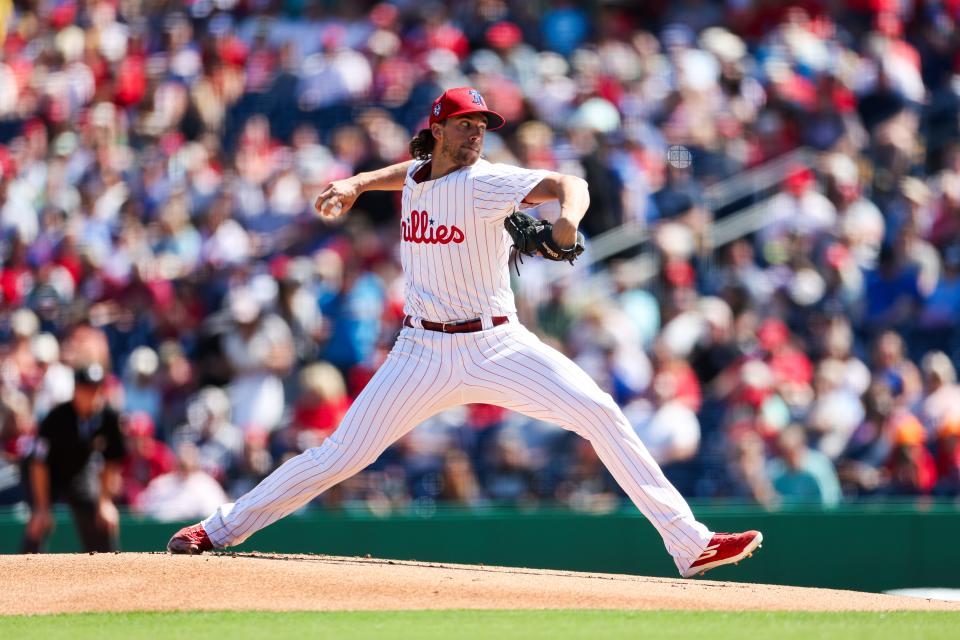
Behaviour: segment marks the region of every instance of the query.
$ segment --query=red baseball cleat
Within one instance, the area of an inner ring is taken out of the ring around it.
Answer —
[[[744,558],[752,556],[753,552],[760,547],[763,540],[762,534],[758,531],[751,530],[743,533],[716,533],[700,556],[690,566],[683,574],[683,577],[688,578],[726,564],[737,563]]]
[[[203,553],[205,551],[213,550],[214,548],[205,531],[200,523],[194,525],[182,528],[170,539],[167,545],[168,552],[175,554],[186,554],[190,555]]]

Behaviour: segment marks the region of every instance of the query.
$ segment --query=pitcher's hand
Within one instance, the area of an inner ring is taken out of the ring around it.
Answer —
[[[347,212],[353,205],[361,193],[352,178],[331,182],[317,198],[314,204],[315,209],[322,217],[335,218]]]

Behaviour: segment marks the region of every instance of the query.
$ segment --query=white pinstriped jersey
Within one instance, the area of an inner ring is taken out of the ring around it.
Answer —
[[[712,541],[713,533],[693,516],[689,506],[665,476],[615,402],[581,368],[515,321],[476,331],[450,334],[413,327],[402,329],[388,357],[350,407],[338,429],[320,444],[289,460],[234,503],[224,504],[201,524],[215,548],[238,545],[255,532],[298,509],[323,492],[371,464],[387,448],[423,421],[449,408],[470,403],[494,404],[542,421],[553,422],[586,438],[615,479],[660,533],[682,576]],[[415,164],[404,185],[401,254],[406,280],[405,313],[424,319],[443,322],[516,313],[507,264],[510,240],[501,222],[548,173],[479,161],[439,179],[416,183],[412,176],[424,163]]]
[[[549,172],[541,170],[530,170],[480,159],[473,165],[456,170],[438,179],[416,182],[413,176],[427,161],[414,163],[408,172],[402,193],[402,221],[401,259],[405,278],[405,313],[434,321],[450,321],[470,319],[484,315],[501,316],[516,313],[516,306],[510,284],[508,261],[511,241],[503,226],[503,220],[518,207],[524,198]]]

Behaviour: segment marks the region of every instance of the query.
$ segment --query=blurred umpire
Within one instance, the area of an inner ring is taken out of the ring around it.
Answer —
[[[112,501],[113,488],[119,486],[120,464],[125,455],[125,447],[120,428],[118,414],[104,402],[105,369],[99,364],[90,364],[74,370],[75,388],[73,399],[54,408],[41,423],[33,449],[27,460],[28,495],[32,509],[23,540],[23,552],[38,553],[46,537],[52,528],[51,505],[61,500],[70,507],[79,536],[85,550],[104,552],[117,549],[118,513]]]

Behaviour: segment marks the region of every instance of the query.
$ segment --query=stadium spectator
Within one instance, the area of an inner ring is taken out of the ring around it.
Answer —
[[[298,258],[294,260],[275,260],[273,265],[278,284],[277,312],[280,317],[290,328],[295,347],[296,363],[301,366],[305,366],[316,359],[317,345],[323,338],[323,319],[310,283],[313,273],[313,266],[307,258]]]
[[[953,417],[945,420],[941,423],[936,431],[936,438],[934,449],[938,480],[937,484],[934,489],[935,493],[942,496],[956,496],[960,487],[960,418]]]
[[[556,489],[556,498],[563,504],[575,510],[592,513],[606,513],[615,509],[620,499],[616,483],[603,466],[592,447],[581,439],[564,438],[568,444],[569,457],[564,460],[564,467]],[[503,499],[502,495],[494,493],[492,497],[496,499]],[[500,449],[505,458],[510,455],[505,449]],[[497,476],[501,482],[505,479],[504,475]],[[528,460],[527,465],[532,472],[532,466]],[[503,485],[493,484],[498,487],[502,490]],[[531,500],[533,496],[527,496],[525,500]],[[517,494],[514,499],[522,498]]]
[[[805,432],[800,425],[792,425],[779,434],[777,441],[777,456],[768,463],[768,471],[770,481],[782,504],[791,505],[804,504],[834,507],[840,502],[841,496],[840,486],[835,469],[829,458],[821,453],[807,446]]]
[[[280,377],[286,374],[294,360],[294,347],[289,327],[279,316],[262,310],[261,303],[250,289],[242,288],[232,291],[229,297],[229,306],[233,326],[223,338],[223,350],[233,373],[230,388],[232,419],[245,430],[257,429],[271,431],[279,426],[284,408],[284,393]]]
[[[320,306],[324,316],[329,320],[330,329],[327,342],[321,354],[322,358],[346,373],[356,366],[367,361],[374,352],[381,333],[381,316],[386,297],[384,285],[379,276],[373,271],[365,271],[360,263],[361,257],[354,254],[355,248],[351,247],[345,256],[330,251],[322,253],[327,264],[323,267],[331,277],[325,277],[325,288],[321,293]]]
[[[219,483],[209,475],[200,469],[198,452],[194,446],[187,442],[182,442],[178,447],[176,454],[176,469],[153,478],[138,496],[133,505],[138,513],[165,522],[183,521],[198,518],[228,498]]]
[[[143,346],[133,350],[127,360],[125,369],[123,385],[124,391],[124,412],[132,414],[138,412],[144,412],[154,425],[160,420],[163,400],[157,377],[159,366],[159,358],[156,352],[149,347]]]
[[[230,404],[228,396],[221,388],[211,386],[201,389],[188,403],[186,409],[186,422],[175,429],[172,438],[175,448],[182,442],[189,442],[197,448],[200,469],[207,473],[223,484],[237,476],[244,449],[244,436],[242,430],[230,422]]]
[[[904,406],[909,406],[919,399],[922,389],[922,382],[919,370],[907,357],[903,338],[898,334],[892,331],[885,331],[875,341],[873,350],[874,374],[886,380],[896,399]]]
[[[896,496],[905,496],[928,495],[937,483],[937,466],[932,456],[926,447],[926,432],[919,420],[911,414],[907,413],[899,417],[893,427],[893,447],[885,466],[889,476],[889,483],[883,488],[886,494]]]
[[[836,224],[837,213],[834,204],[825,196],[814,188],[815,175],[811,169],[803,167],[795,167],[787,177],[782,191],[775,196],[775,200],[770,205],[770,210],[774,212],[775,217],[760,233],[765,252],[771,252],[784,243],[788,236],[814,236],[826,232]]]
[[[350,405],[345,383],[342,376],[337,369],[328,363],[318,362],[302,369],[299,378],[300,395],[295,405],[292,421],[287,438],[291,449],[300,452],[318,445],[336,429]]]
[[[943,268],[936,282],[925,297],[916,324],[916,329],[910,337],[916,341],[921,352],[933,349],[948,351],[955,348],[958,334],[955,321],[960,313],[960,244],[954,243],[943,249]]]
[[[441,488],[437,498],[445,502],[467,506],[477,506],[482,504],[482,496],[476,475],[469,457],[461,449],[453,449],[446,454],[440,476]]]
[[[766,445],[760,435],[748,425],[744,427],[731,429],[727,446],[728,450],[723,486],[719,492],[722,497],[739,499],[768,508],[773,508],[779,505],[779,497],[772,484],[767,467]]]
[[[864,297],[865,303],[863,322],[865,330],[874,335],[887,328],[896,328],[900,329],[914,317],[922,301],[922,294],[920,288],[920,274],[915,267],[907,263],[903,254],[886,243],[880,250],[876,269],[866,272]]]
[[[885,236],[886,222],[879,208],[863,195],[863,187],[860,176],[860,169],[849,155],[834,153],[827,156],[825,172],[828,179],[826,194],[837,209],[839,235],[844,239],[844,244],[850,249],[857,264],[863,269],[870,269],[874,267]]]
[[[678,387],[681,383],[681,377],[676,372],[662,371],[656,374],[651,385],[653,402],[636,401],[626,406],[624,411],[652,456],[668,474],[669,470],[667,465],[691,460],[697,453],[700,441],[700,425],[694,410],[690,405],[689,394],[685,395],[678,391]]]
[[[121,474],[123,489],[119,500],[126,505],[136,505],[141,494],[152,480],[173,470],[176,465],[176,459],[172,450],[164,443],[157,440],[155,436],[155,426],[151,417],[143,412],[134,412],[125,417],[122,427],[128,451],[123,463]]]
[[[842,387],[846,389],[860,397],[869,387],[871,380],[871,374],[869,368],[858,358],[853,354],[854,344],[854,338],[849,319],[841,315],[829,318],[824,332],[820,337],[822,341],[822,357],[838,363],[842,366]]]
[[[535,462],[527,443],[515,433],[503,430],[499,433],[491,448],[489,460],[485,460],[483,478],[485,491],[492,500],[506,504],[521,505],[534,504],[536,500],[533,479],[535,472]],[[594,474],[599,468],[599,460],[592,460],[585,451],[580,459],[569,464],[567,470],[573,487],[568,494],[558,494],[559,500],[564,501],[566,496],[572,496],[583,483],[590,483],[591,487],[597,482]],[[590,467],[585,472],[584,465]],[[588,491],[593,492],[594,488],[589,488]]]
[[[861,398],[864,410],[864,419],[848,440],[846,449],[837,461],[838,473],[846,495],[855,496],[876,494],[887,481],[886,471],[883,465],[889,456],[893,446],[893,427],[899,413],[893,393],[888,382],[880,378],[875,378]]]
[[[257,429],[247,429],[242,431],[243,435],[243,448],[241,457],[238,464],[234,467],[234,474],[226,479],[227,494],[233,497],[240,496],[247,492],[267,476],[274,467],[274,459],[269,449],[269,434],[265,431]]]
[[[935,432],[937,427],[956,417],[960,417],[960,388],[957,384],[956,371],[948,356],[942,352],[933,351],[926,354],[922,362],[922,368],[924,383],[924,395],[920,405],[918,414],[930,434]]]
[[[29,400],[24,394],[9,389],[0,393],[0,505],[14,505],[24,499],[21,477],[21,460],[22,450],[31,437],[34,424],[33,418],[30,412]]]
[[[49,333],[41,333],[33,337],[31,347],[39,369],[39,379],[33,394],[33,413],[36,420],[41,421],[53,407],[69,400],[73,397],[74,387],[74,380],[73,371],[60,361],[60,348],[56,337]]]
[[[42,374],[32,348],[32,342],[39,329],[39,320],[36,314],[28,309],[18,309],[10,315],[10,342],[3,361],[4,367],[9,370],[11,376],[17,376],[16,386],[26,389],[32,389],[36,387]]]
[[[844,385],[845,366],[840,360],[824,359],[819,362],[814,382],[814,390],[815,398],[809,408],[806,423],[809,430],[816,438],[816,449],[832,460],[836,459],[846,449],[851,436],[864,418],[863,408],[858,394]]]

